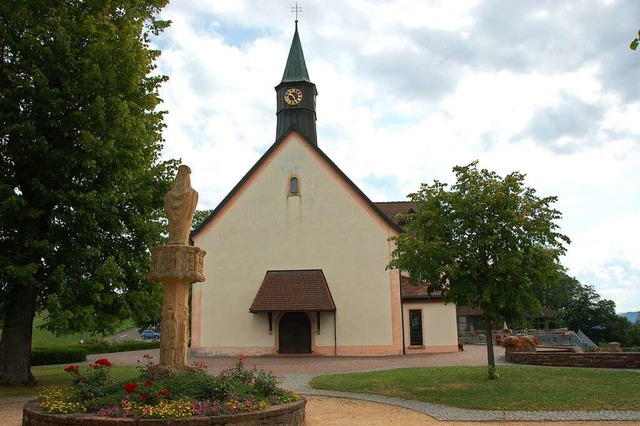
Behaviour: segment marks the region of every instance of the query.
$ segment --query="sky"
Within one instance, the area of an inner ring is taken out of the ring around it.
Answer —
[[[640,26],[640,3],[636,0],[543,1],[309,0],[300,2],[299,32],[310,77],[317,87],[317,126],[319,146],[372,201],[399,201],[419,189],[421,183],[454,182],[453,167],[479,160],[479,166],[504,175],[516,171],[526,174],[525,185],[536,189],[539,197],[558,196],[554,207],[561,211],[560,230],[572,240],[562,261],[569,274],[616,303],[618,312],[640,311],[640,53],[628,49]],[[277,0],[174,0],[161,14],[173,24],[153,42],[162,51],[157,71],[170,77],[159,92],[166,110],[163,159],[180,159],[192,169],[192,185],[200,193],[199,209],[213,209],[275,141],[276,97],[274,88],[281,80],[294,30],[294,2]]]

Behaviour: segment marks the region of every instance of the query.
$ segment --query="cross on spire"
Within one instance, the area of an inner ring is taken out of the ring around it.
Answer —
[[[295,21],[297,25],[298,19],[298,12],[302,13],[302,7],[297,5],[299,4],[295,2],[295,6],[291,7],[292,11],[290,12],[295,13]]]

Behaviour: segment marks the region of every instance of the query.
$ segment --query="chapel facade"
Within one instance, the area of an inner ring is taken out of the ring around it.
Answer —
[[[276,87],[276,138],[274,143],[191,236],[194,243],[208,252],[204,268],[205,282],[194,284],[192,290],[191,346],[193,354],[201,356],[235,355],[311,354],[333,356],[366,355],[397,355],[411,353],[457,351],[456,308],[436,295],[427,295],[420,287],[412,287],[399,271],[386,269],[394,247],[389,238],[404,232],[396,214],[409,212],[412,206],[409,202],[373,203],[318,146],[316,127],[316,87],[309,77],[296,22],[296,26],[282,81]]]

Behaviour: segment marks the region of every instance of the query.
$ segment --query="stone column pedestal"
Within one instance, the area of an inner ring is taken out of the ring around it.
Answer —
[[[160,353],[160,364],[178,369],[186,365],[189,334],[188,333],[188,320],[189,316],[188,299],[189,287],[191,283],[204,281],[203,268],[203,260],[206,253],[202,248],[177,244],[152,247],[151,269],[148,278],[161,282],[163,286],[163,313],[161,326]]]

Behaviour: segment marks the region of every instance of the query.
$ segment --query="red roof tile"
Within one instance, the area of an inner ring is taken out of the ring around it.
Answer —
[[[250,308],[250,312],[254,313],[265,312],[274,312],[335,311],[336,309],[331,293],[322,270],[284,270],[267,272]]]
[[[410,284],[407,276],[401,275],[401,293],[402,299],[441,299],[442,297],[441,292],[433,292],[429,295],[427,292],[427,287],[426,283],[419,283],[415,285]]]
[[[391,202],[376,202],[374,203],[379,210],[398,225],[403,225],[402,221],[399,219],[398,215],[402,214],[406,214],[415,211],[417,208],[413,202],[409,201],[393,201]]]

